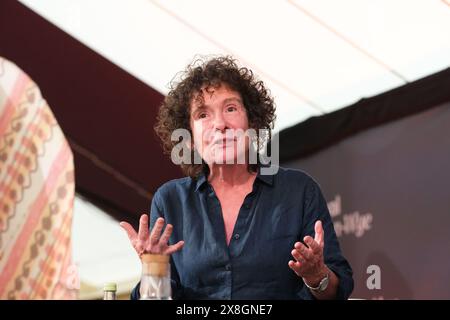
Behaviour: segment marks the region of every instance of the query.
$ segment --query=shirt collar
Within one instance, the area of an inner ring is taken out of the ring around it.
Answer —
[[[261,171],[261,167],[259,167],[258,170],[257,179],[258,179],[270,186],[273,186],[274,180],[274,176],[273,174],[269,175],[262,175],[260,171]]]
[[[203,172],[197,177],[196,182],[195,191],[196,191],[204,185],[205,185],[207,181],[205,172]]]

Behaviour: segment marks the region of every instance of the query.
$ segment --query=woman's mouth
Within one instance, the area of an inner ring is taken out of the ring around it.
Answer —
[[[231,144],[236,142],[238,140],[235,138],[221,138],[219,139],[215,139],[213,142],[214,145],[226,145]]]

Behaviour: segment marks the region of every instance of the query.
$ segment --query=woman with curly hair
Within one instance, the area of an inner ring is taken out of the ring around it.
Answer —
[[[327,206],[317,183],[304,172],[260,163],[251,157],[252,151],[258,151],[268,142],[275,117],[274,100],[264,85],[248,68],[242,67],[231,57],[217,57],[205,61],[198,60],[188,66],[178,82],[173,84],[160,109],[155,130],[162,141],[164,150],[174,158],[173,150],[181,144],[185,160],[179,164],[187,177],[167,182],[157,190],[152,200],[149,229],[148,215],[141,215],[138,233],[127,222],[121,222],[137,254],[150,253],[170,255],[173,299],[348,299],[353,289],[352,269],[342,255]],[[173,139],[176,130],[188,133],[181,139]],[[139,283],[131,294],[133,299],[139,299]],[[260,132],[257,136],[243,133]]]

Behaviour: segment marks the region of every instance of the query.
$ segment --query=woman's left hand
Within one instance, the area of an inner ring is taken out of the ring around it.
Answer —
[[[291,269],[309,285],[314,287],[318,285],[322,279],[326,276],[328,269],[325,264],[323,256],[324,240],[324,232],[321,221],[316,221],[315,226],[315,237],[307,236],[303,238],[307,246],[300,242],[296,242],[291,253],[295,260],[296,261],[290,260],[288,264]]]

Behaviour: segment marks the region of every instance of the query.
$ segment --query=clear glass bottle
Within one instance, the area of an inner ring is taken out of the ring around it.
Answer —
[[[140,300],[171,300],[171,287],[170,264],[169,262],[170,256],[168,255],[150,254],[144,254],[141,256],[142,266],[142,272],[140,286]]]
[[[117,288],[116,283],[107,283],[104,285],[103,292],[104,290],[104,295],[103,299],[106,300],[116,300],[116,294]]]

